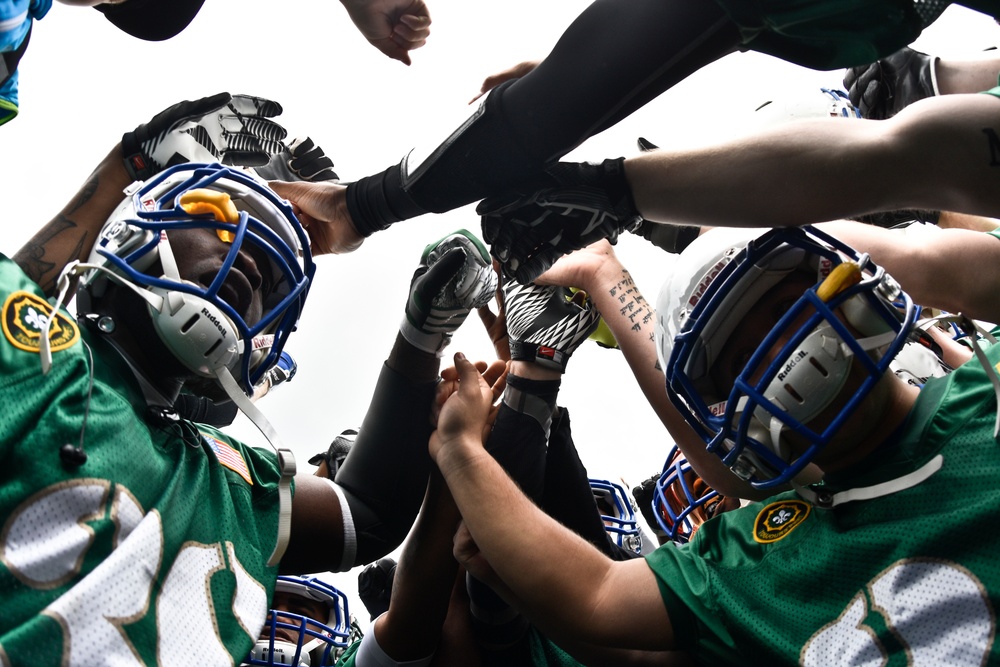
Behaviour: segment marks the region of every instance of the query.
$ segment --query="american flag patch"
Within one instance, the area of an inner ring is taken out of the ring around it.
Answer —
[[[220,464],[238,474],[249,484],[254,484],[250,476],[248,467],[241,453],[230,445],[213,437],[206,434],[202,433],[203,438],[206,443],[215,453]]]

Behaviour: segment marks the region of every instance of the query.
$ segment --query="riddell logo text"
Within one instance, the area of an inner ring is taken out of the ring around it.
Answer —
[[[807,352],[803,350],[800,350],[790,359],[783,369],[777,376],[778,381],[783,381],[790,372],[800,361],[808,356]]]
[[[694,291],[690,297],[688,303],[690,307],[695,307],[715,278],[730,261],[727,259],[722,259],[715,264],[702,278]]]
[[[203,308],[202,313],[208,320],[214,324],[222,336],[224,337],[227,335],[227,331],[225,327],[221,324],[217,318],[213,316],[211,312],[207,308]]]

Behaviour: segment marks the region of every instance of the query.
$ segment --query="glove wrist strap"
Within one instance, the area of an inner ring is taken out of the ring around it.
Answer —
[[[643,221],[636,207],[630,186],[626,178],[624,165],[625,157],[620,157],[616,159],[607,159],[602,162],[602,169],[605,175],[604,186],[616,213],[621,221],[622,231],[630,231],[638,226]]]
[[[570,354],[554,348],[525,341],[510,340],[510,347],[511,359],[536,363],[540,366],[565,373]]]
[[[129,132],[124,134],[121,141],[123,161],[126,170],[133,181],[146,181],[155,173],[149,163],[149,159],[144,153],[140,142],[136,137],[134,132]]]

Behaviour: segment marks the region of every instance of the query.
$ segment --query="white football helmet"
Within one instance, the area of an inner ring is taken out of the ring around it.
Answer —
[[[656,331],[661,364],[665,370],[668,396],[697,434],[738,476],[763,489],[792,481],[826,445],[875,386],[903,345],[920,310],[880,266],[818,229],[805,227],[769,231],[719,228],[704,233],[681,254],[658,297]],[[739,338],[744,318],[761,306],[761,297],[795,273],[813,286],[787,306],[763,341]],[[720,380],[715,365],[727,345],[746,343],[752,351],[733,379]],[[853,365],[859,364],[864,378],[849,396],[840,396]],[[793,431],[809,444],[801,451],[791,452],[785,434]],[[843,402],[832,416],[817,417],[837,399]],[[770,362],[768,355],[774,347],[778,352]]]
[[[352,629],[346,594],[314,577],[278,576],[274,593],[285,593],[303,598],[305,602],[319,602],[329,611],[320,619],[285,609],[271,608],[260,637],[243,664],[288,667],[326,667],[334,664],[339,656],[349,645]]]
[[[589,479],[590,486],[601,513],[601,518],[605,525],[605,529],[612,541],[618,546],[638,554],[642,554],[642,537],[636,520],[635,509],[623,486],[617,483],[606,480],[596,479]]]
[[[246,394],[252,393],[254,384],[277,360],[300,315],[315,269],[305,232],[287,203],[249,174],[219,165],[189,164],[177,165],[130,189],[125,200],[103,226],[86,265],[79,289],[89,297],[80,301],[90,304],[104,296],[109,280],[129,288],[145,300],[156,331],[165,346],[188,369],[201,377],[213,377],[220,367],[228,368]],[[205,286],[180,276],[170,242],[171,230],[212,229],[230,248],[215,276],[198,276]],[[261,276],[261,316],[246,320],[246,299],[232,285],[245,282],[237,264],[247,255],[253,257]],[[254,343],[264,339],[274,342],[268,347]]]
[[[818,88],[806,94],[786,99],[769,100],[757,107],[753,116],[753,123],[760,128],[773,126],[795,120],[819,118],[837,118],[858,119],[862,118],[860,110],[852,104],[846,93],[838,89]]]

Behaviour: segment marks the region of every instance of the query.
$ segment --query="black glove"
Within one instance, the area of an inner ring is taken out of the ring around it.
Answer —
[[[634,234],[642,237],[654,245],[670,253],[680,253],[700,235],[701,227],[697,226],[668,224],[663,224],[642,220],[640,224],[630,231]]]
[[[491,253],[501,264],[505,274],[523,284],[530,283],[553,264],[561,256],[605,238],[615,243],[621,232],[635,228],[642,220],[635,206],[624,172],[624,158],[606,160],[600,164],[584,163],[558,163],[546,169],[541,188],[528,195],[509,195],[489,198],[480,203],[476,211],[482,216],[483,237],[491,246]]]
[[[169,166],[189,162],[220,162],[227,165],[258,166],[267,164],[271,157],[283,149],[282,141],[287,133],[283,127],[269,119],[280,114],[283,108],[277,102],[253,96],[221,93],[194,101],[183,101],[166,109],[122,137],[122,149],[125,166],[132,179],[144,181]]]
[[[890,118],[911,103],[937,94],[934,76],[934,69],[937,58],[904,46],[900,51],[869,65],[847,69],[843,81],[851,102],[859,109],[862,116],[867,119],[880,120]]]
[[[321,147],[317,146],[309,137],[295,139],[283,147],[281,151],[271,157],[267,164],[254,169],[257,175],[265,180],[298,181],[316,182],[340,179],[333,169],[334,164]]]
[[[321,452],[315,455],[308,460],[309,464],[313,465],[318,467],[324,460],[327,464],[328,468],[327,474],[329,479],[334,480],[339,469],[350,452],[358,435],[358,429],[347,429],[333,439],[329,447],[325,452]]]
[[[388,610],[397,564],[392,557],[386,556],[369,564],[358,574],[358,595],[368,610],[372,620]]]

